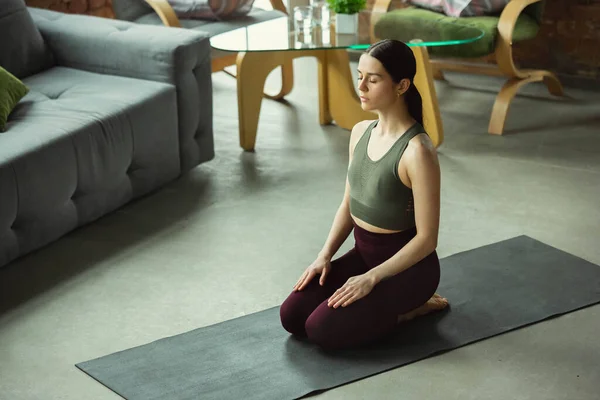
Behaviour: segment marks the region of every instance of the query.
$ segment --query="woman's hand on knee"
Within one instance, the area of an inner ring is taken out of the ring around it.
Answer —
[[[366,296],[372,291],[376,283],[375,279],[371,275],[365,274],[350,277],[346,283],[340,288],[328,299],[328,307],[338,308],[340,306],[345,307]]]
[[[304,272],[293,288],[293,291],[300,291],[304,289],[316,275],[320,275],[319,285],[323,286],[326,278],[331,268],[331,264],[330,260],[319,256]]]

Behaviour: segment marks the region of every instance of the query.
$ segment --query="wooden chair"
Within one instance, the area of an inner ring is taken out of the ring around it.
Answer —
[[[161,24],[168,27],[195,29],[205,32],[211,36],[231,30],[247,26],[252,24],[287,15],[287,10],[282,0],[269,0],[273,10],[263,10],[255,6],[248,16],[233,20],[213,22],[208,21],[185,19],[180,20],[167,0],[112,0],[116,18],[143,24],[157,25]],[[238,53],[227,52],[211,49],[211,65],[213,73],[222,71],[234,77],[236,76],[224,68],[236,65]],[[281,66],[282,80],[281,90],[276,95],[264,94],[265,97],[276,100],[281,99],[291,91],[293,84],[293,64],[289,62]]]
[[[443,70],[500,76],[508,78],[495,100],[488,128],[490,134],[502,135],[511,102],[519,89],[527,83],[542,81],[552,95],[563,96],[562,84],[554,73],[544,70],[520,69],[514,64],[512,49],[513,42],[530,39],[538,34],[544,4],[544,0],[511,0],[498,17],[471,17],[459,18],[445,17],[441,18],[437,12],[410,7],[389,11],[391,0],[376,0],[371,16],[371,40],[375,41],[381,38],[394,38],[393,26],[402,23],[402,13],[411,12],[419,18],[428,18],[428,12],[438,21],[448,20],[448,25],[460,23],[465,25],[472,24],[480,28],[486,28],[486,42],[480,43],[475,42],[474,57],[450,53],[465,49],[468,53],[470,45],[452,46],[446,48],[440,47],[430,49],[432,70],[435,79],[443,79]],[[491,58],[496,64],[480,62]]]

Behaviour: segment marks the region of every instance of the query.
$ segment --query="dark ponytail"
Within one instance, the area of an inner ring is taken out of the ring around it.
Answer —
[[[405,95],[405,101],[409,114],[421,125],[423,125],[423,111],[422,98],[417,88],[411,80],[411,84]]]
[[[423,125],[422,99],[420,94],[413,81],[416,74],[416,60],[412,51],[406,44],[400,41],[391,39],[385,39],[371,45],[366,51],[366,53],[380,61],[395,83],[399,83],[404,79],[409,79],[411,83],[409,88],[404,95],[408,111],[413,119],[415,119],[419,124]]]

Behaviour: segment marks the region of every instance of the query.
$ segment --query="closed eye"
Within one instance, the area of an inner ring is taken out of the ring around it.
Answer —
[[[367,82],[372,83],[377,83],[377,81],[375,80],[370,80]],[[358,77],[357,80],[361,80],[363,79],[362,77]]]

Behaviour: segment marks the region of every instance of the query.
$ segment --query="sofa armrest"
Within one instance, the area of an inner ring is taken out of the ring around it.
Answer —
[[[29,8],[30,12],[47,45],[52,50],[56,65],[103,74],[123,76],[172,84],[176,87],[181,170],[184,172],[214,157],[212,81],[211,72],[211,49],[209,36],[199,31],[159,26],[150,26],[129,22],[82,15],[66,14],[45,10]]]
[[[68,14],[33,8],[28,9],[43,37],[53,54],[57,65],[94,72],[171,83],[175,83],[177,74],[182,72],[191,70],[204,62],[210,63],[210,43],[208,35],[198,31],[137,24],[130,22],[82,15]]]

